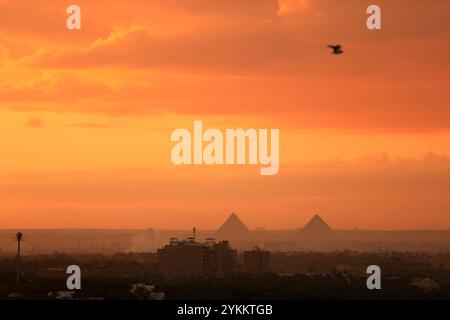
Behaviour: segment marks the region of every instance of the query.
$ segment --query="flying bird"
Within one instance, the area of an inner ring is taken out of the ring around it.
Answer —
[[[328,48],[334,49],[333,50],[332,54],[334,54],[338,55],[343,53],[344,51],[342,50],[342,46],[338,44],[339,45],[328,45]]]

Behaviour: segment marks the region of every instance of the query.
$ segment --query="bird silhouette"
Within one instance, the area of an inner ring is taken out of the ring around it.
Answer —
[[[334,54],[338,55],[343,53],[344,51],[342,50],[342,46],[338,44],[339,45],[328,45],[328,48],[334,49],[333,50],[332,54]]]

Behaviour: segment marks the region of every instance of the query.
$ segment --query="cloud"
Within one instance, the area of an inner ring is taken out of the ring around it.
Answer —
[[[250,0],[240,1],[218,0],[156,0],[155,2],[163,6],[167,6],[173,9],[181,10],[194,15],[211,16],[215,18],[226,16],[230,17],[234,22],[236,18],[244,18],[248,21],[263,20],[274,17],[278,9],[278,0]]]
[[[311,6],[311,0],[279,0],[278,3],[278,9],[277,14],[282,16],[294,13],[298,12],[297,11],[306,9],[310,4]]]
[[[135,24],[133,28],[120,28],[121,32],[114,32],[106,39],[97,41],[94,46],[64,50],[54,50],[37,56],[35,65],[53,68],[88,68],[105,67],[128,68],[156,68],[210,72],[271,74],[280,72],[301,75],[321,75],[325,72],[338,72],[342,75],[356,75],[376,72],[405,73],[413,68],[417,71],[419,65],[442,67],[450,47],[445,40],[450,34],[445,13],[450,7],[449,1],[436,1],[433,6],[407,1],[382,1],[378,4],[383,8],[383,29],[378,32],[368,31],[365,25],[366,5],[362,2],[339,2],[327,0],[240,1],[216,1],[190,0],[186,1],[155,1],[161,7],[175,8],[197,15],[206,15],[205,22],[200,22],[190,28],[180,28],[170,33],[153,32],[151,28]],[[347,47],[346,54],[352,56],[338,68],[324,61],[324,45],[338,41]],[[245,20],[234,20],[236,13],[245,16]],[[402,62],[392,66],[391,60],[397,60]],[[285,14],[278,16],[279,10],[284,10]],[[420,16],[420,22],[410,18]],[[225,19],[218,19],[217,14]],[[413,47],[414,51],[405,49]]]
[[[0,107],[15,111],[36,111],[101,113],[116,116],[165,114],[172,113],[187,115],[237,115],[248,116],[257,114],[261,117],[269,117],[283,127],[296,128],[335,128],[343,130],[370,132],[431,132],[450,129],[450,111],[447,107],[450,96],[449,84],[428,78],[431,83],[422,78],[413,79],[403,82],[378,76],[373,79],[322,77],[307,79],[299,77],[219,76],[210,75],[194,76],[126,70],[113,72],[106,70],[100,72],[88,70],[70,71],[35,72],[24,76],[21,72],[8,75],[8,79],[18,79],[0,84]]]
[[[30,49],[12,49],[17,53],[7,61],[17,68],[14,82],[0,79],[0,106],[12,110],[36,110],[98,112],[119,116],[146,114],[177,113],[192,115],[256,114],[284,119],[295,119],[294,125],[300,128],[311,127],[408,132],[446,130],[450,127],[450,112],[448,108],[450,67],[447,62],[450,49],[447,39],[450,34],[445,11],[450,5],[447,1],[436,1],[433,6],[407,1],[379,1],[383,11],[383,29],[379,32],[369,32],[365,26],[365,2],[319,0],[209,1],[202,0],[144,1],[129,1],[130,15],[121,15],[124,2],[116,2],[110,6],[105,2],[82,2],[82,7],[90,17],[103,8],[106,17],[116,22],[116,26],[106,25],[107,33],[85,42],[62,41],[58,37],[51,43],[46,42],[31,54],[25,55]],[[331,56],[325,44],[337,42],[344,44],[345,54],[339,57]],[[56,10],[40,6],[40,11]],[[420,21],[411,17],[421,16]],[[126,83],[132,77],[132,83]]]
[[[29,118],[25,125],[25,127],[30,128],[41,128],[45,127],[45,121],[39,118],[35,117],[30,117],[32,118]]]
[[[78,123],[76,124],[70,125],[70,127],[74,127],[90,129],[94,129],[111,128],[122,128],[126,126],[113,124],[97,123]]]
[[[83,26],[89,32],[70,32],[66,27],[65,23],[68,16],[65,9],[71,4],[61,0],[18,1],[16,0],[5,0],[0,2],[0,33],[0,37],[11,38],[22,41],[30,41],[37,45],[36,51],[46,47],[50,44],[60,43],[65,44],[71,43],[80,45],[89,43],[102,36],[109,33],[112,29],[99,18],[95,11],[104,9],[107,4],[102,1],[95,1],[96,4],[89,5],[88,1],[79,0],[78,3],[83,2],[83,13],[87,13],[82,18]],[[91,8],[96,8],[93,12]]]
[[[200,168],[144,169],[107,171],[55,173],[2,177],[0,185],[0,199],[4,199],[4,212],[26,212],[31,215],[29,221],[35,220],[52,212],[59,212],[54,218],[60,222],[68,218],[64,215],[78,216],[82,225],[89,225],[89,221],[101,221],[102,217],[108,217],[109,222],[120,221],[125,214],[127,226],[138,227],[143,221],[147,223],[158,220],[163,211],[166,217],[179,217],[180,221],[191,222],[199,219],[210,227],[215,219],[214,213],[223,213],[233,209],[246,215],[251,224],[294,228],[300,226],[314,212],[319,212],[334,226],[338,227],[387,228],[439,228],[450,226],[448,213],[450,209],[450,158],[431,154],[419,160],[407,159],[393,159],[384,153],[350,161],[338,161],[302,166],[298,165],[282,167],[279,175],[270,178],[258,176],[253,168]],[[5,200],[18,198],[23,200],[14,204]],[[277,218],[286,223],[279,226]]]
[[[42,52],[25,61],[28,66],[40,68],[92,69],[103,68],[130,69],[147,69],[174,72],[187,72],[192,74],[261,75],[265,76],[292,75],[304,77],[326,77],[331,76],[367,78],[382,74],[398,79],[406,79],[411,73],[424,77],[432,73],[443,78],[449,71],[444,62],[450,46],[443,38],[427,40],[427,46],[420,46],[424,39],[397,38],[395,42],[389,41],[370,41],[371,36],[365,35],[364,40],[356,41],[322,35],[313,32],[306,34],[301,30],[292,29],[276,23],[270,22],[266,24],[199,29],[163,36],[155,35],[144,29],[135,29],[114,32],[107,38],[98,40],[88,48],[71,49]],[[329,55],[326,45],[338,41],[343,43],[347,53],[338,59]],[[405,56],[405,47],[415,47],[414,53]],[[391,61],[399,61],[394,65]]]
[[[237,28],[233,30],[202,30],[181,33],[166,37],[155,36],[146,30],[133,30],[120,34],[111,34],[109,38],[97,42],[86,50],[73,50],[40,54],[31,62],[32,66],[43,68],[113,68],[136,69],[141,68],[166,70],[176,72],[180,70],[189,70],[193,72],[220,72],[229,74],[238,73],[269,73],[273,71],[288,73],[292,67],[298,67],[301,59],[298,55],[299,50],[303,50],[303,58],[308,52],[312,55],[310,46],[303,46],[282,36],[279,30],[270,27],[261,29],[257,28],[252,28],[242,32]]]
[[[15,71],[5,72],[10,79],[16,79],[16,81],[6,81],[0,84],[0,98],[2,105],[26,103],[37,104],[41,102],[48,103],[58,103],[62,102],[69,103],[73,103],[82,100],[96,99],[110,95],[116,90],[115,84],[111,83],[107,77],[94,77],[94,79],[81,75],[77,75],[70,71],[61,73],[57,71],[52,72],[36,70],[30,71],[25,74],[21,71],[13,72]]]

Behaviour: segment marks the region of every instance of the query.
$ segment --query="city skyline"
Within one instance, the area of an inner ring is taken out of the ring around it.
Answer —
[[[259,227],[255,228],[247,226],[236,213],[231,213],[220,225],[212,229],[202,229],[193,224],[192,229],[186,226],[182,229],[160,229],[156,228],[134,229],[20,229],[20,233],[26,235],[26,240],[23,250],[29,255],[59,251],[73,254],[88,253],[114,254],[124,252],[154,252],[170,243],[196,241],[209,243],[224,242],[231,244],[237,250],[249,250],[255,247],[259,247],[269,251],[280,252],[300,251],[309,250],[327,252],[339,250],[351,250],[357,252],[397,251],[426,252],[441,252],[450,249],[450,229],[390,230],[344,229],[337,229],[330,225],[319,215],[312,216],[301,226],[295,228],[279,230]],[[0,230],[0,254],[4,253],[8,254],[15,250],[15,244],[12,239],[17,230]]]

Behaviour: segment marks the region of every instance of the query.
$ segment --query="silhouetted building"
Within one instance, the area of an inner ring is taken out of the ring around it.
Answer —
[[[237,254],[236,250],[231,249],[228,241],[223,241],[217,242],[212,238],[208,238],[205,243],[200,243],[195,241],[195,237],[191,237],[186,240],[179,241],[175,238],[171,239],[169,244],[163,248],[157,250],[158,258],[158,272],[168,278],[191,277],[221,277],[233,273],[235,269]]]
[[[237,251],[230,248],[229,242],[225,240],[213,244],[211,248],[213,249],[213,259],[215,260],[216,266],[215,272],[218,277],[226,276],[231,274],[235,271],[237,260]],[[212,238],[206,240],[208,241],[212,241]]]
[[[244,251],[244,271],[247,273],[266,273],[270,271],[270,252],[261,250],[257,246],[252,250],[248,251]]]

